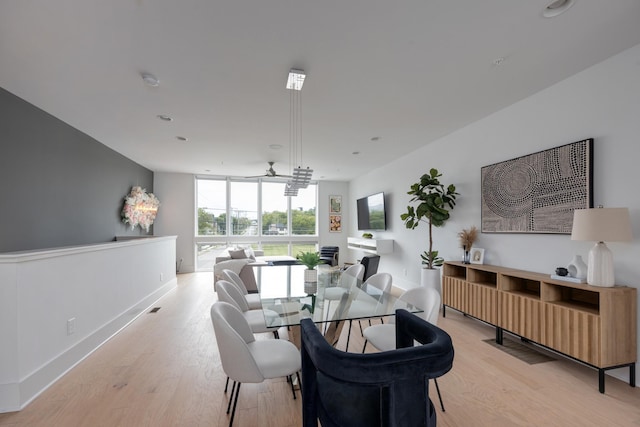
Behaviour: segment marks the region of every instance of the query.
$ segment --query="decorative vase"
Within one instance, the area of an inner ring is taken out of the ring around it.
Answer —
[[[436,289],[441,295],[441,272],[439,268],[429,269],[423,266],[421,273],[421,286]]]
[[[567,267],[567,270],[570,276],[580,279],[587,279],[587,274],[588,268],[582,259],[580,255],[575,255]]]
[[[317,270],[313,269],[304,269],[304,291],[309,295],[315,294],[317,291]]]

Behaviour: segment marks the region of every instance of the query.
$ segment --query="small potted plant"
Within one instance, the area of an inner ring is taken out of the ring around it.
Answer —
[[[317,270],[314,268],[321,263],[319,252],[300,252],[296,257],[300,262],[308,268],[304,272],[305,292],[308,294],[314,294],[317,289]]]

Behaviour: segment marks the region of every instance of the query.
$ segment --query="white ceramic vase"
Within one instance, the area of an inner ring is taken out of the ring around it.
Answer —
[[[582,259],[580,255],[575,255],[567,267],[568,272],[570,276],[580,279],[586,279],[588,270],[587,265]]]

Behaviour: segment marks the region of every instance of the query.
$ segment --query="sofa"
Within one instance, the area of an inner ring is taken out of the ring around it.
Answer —
[[[291,256],[264,256],[263,250],[254,250],[250,248],[231,248],[227,250],[227,254],[222,255],[215,258],[214,271],[214,289],[217,281],[222,279],[222,270],[227,269],[231,270],[238,274],[243,281],[247,289],[251,293],[257,293],[258,289],[253,268],[255,266],[261,266],[285,264],[291,264],[296,262],[295,258]]]

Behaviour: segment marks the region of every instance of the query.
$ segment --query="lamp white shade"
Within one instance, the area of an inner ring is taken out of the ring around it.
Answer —
[[[596,286],[611,287],[615,284],[613,265],[613,258],[611,252],[604,242],[609,241],[631,241],[632,234],[628,208],[601,208],[574,210],[574,216],[571,240],[595,241],[596,245],[590,250],[588,257],[587,284]]]
[[[624,241],[632,241],[632,233],[628,208],[593,208],[591,209],[578,209],[574,211],[573,225],[571,239],[573,240],[603,242]]]

